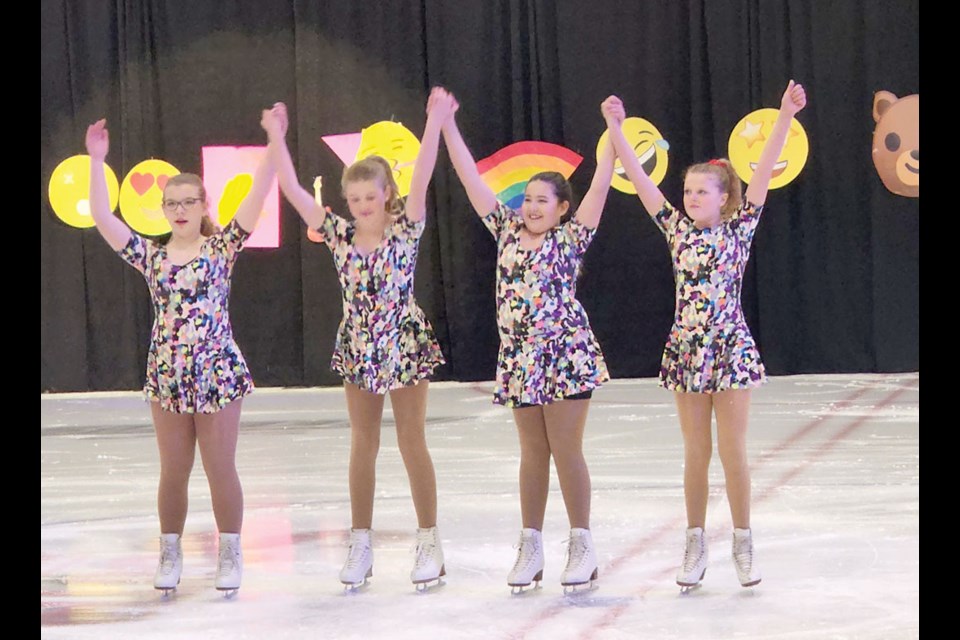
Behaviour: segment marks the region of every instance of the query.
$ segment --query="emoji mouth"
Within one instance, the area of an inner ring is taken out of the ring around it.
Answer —
[[[140,209],[144,216],[149,219],[154,220],[160,219],[163,215],[160,209],[152,209],[140,206]]]
[[[644,171],[648,176],[656,169],[658,162],[655,146],[651,146],[649,149],[637,157]],[[614,173],[622,179],[629,180],[626,174],[626,170],[622,166],[615,168]]]
[[[656,153],[656,146],[652,146],[641,155],[638,158],[645,172],[648,176],[657,168],[658,160]]]
[[[904,167],[910,172],[918,175],[919,173],[919,167],[914,167],[907,163],[904,163]]]
[[[775,178],[783,174],[786,169],[788,165],[788,161],[784,160],[775,164],[772,171],[771,178]],[[749,165],[752,171],[756,171],[757,163],[751,162]]]

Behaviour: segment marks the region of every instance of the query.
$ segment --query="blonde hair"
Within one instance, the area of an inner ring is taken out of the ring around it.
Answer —
[[[344,197],[348,184],[356,182],[367,181],[376,181],[383,190],[389,189],[390,194],[386,204],[386,210],[389,215],[397,216],[402,213],[403,208],[399,193],[399,189],[393,175],[392,167],[383,157],[372,155],[355,162],[344,170],[341,182],[341,187]]]
[[[687,168],[683,177],[685,181],[687,175],[693,173],[708,174],[714,176],[722,193],[726,193],[728,197],[726,202],[721,209],[721,216],[725,219],[733,215],[741,206],[743,199],[740,180],[728,159],[713,159],[703,163],[695,164]]]
[[[168,179],[164,189],[164,195],[167,188],[184,185],[196,186],[198,190],[198,196],[204,203],[205,210],[207,207],[207,193],[201,178],[198,175],[190,173],[181,173]],[[201,217],[200,230],[201,234],[205,236],[210,236],[218,231],[218,227],[213,221],[207,212]]]

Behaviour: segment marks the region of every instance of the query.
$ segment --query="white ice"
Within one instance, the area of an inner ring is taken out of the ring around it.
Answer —
[[[423,639],[818,638],[910,638],[919,636],[919,373],[888,375],[782,377],[755,392],[749,440],[753,474],[753,529],[764,582],[751,590],[739,587],[730,557],[731,523],[718,459],[711,466],[712,497],[707,521],[711,558],[702,588],[683,595],[673,581],[683,544],[682,444],[672,396],[650,380],[616,380],[594,394],[584,445],[593,481],[592,529],[600,560],[599,589],[564,597],[558,581],[568,526],[557,481],[553,476],[544,533],[547,561],[542,588],[512,597],[505,583],[519,532],[518,445],[510,411],[490,404],[490,384],[434,384],[428,404],[428,437],[437,472],[440,528],[447,560],[447,584],[420,595],[408,581],[416,523],[389,409],[385,415],[377,482],[374,577],[362,593],[344,594],[337,580],[349,521],[347,471],[349,432],[342,389],[260,390],[245,401],[238,457],[245,498],[243,587],[234,599],[224,599],[212,587],[217,542],[206,482],[198,458],[190,488],[191,505],[184,538],[185,568],[179,591],[166,599],[152,588],[159,536],[155,505],[158,459],[148,410],[139,394],[41,395],[41,636],[48,638],[180,638],[281,640],[291,638]]]

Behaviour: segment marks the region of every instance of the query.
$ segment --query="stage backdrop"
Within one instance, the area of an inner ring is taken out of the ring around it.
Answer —
[[[652,121],[669,144],[669,169],[660,187],[671,201],[680,204],[682,169],[692,162],[725,155],[732,128],[747,112],[776,105],[790,77],[805,84],[810,105],[798,117],[809,137],[809,160],[797,180],[771,193],[756,237],[742,297],[770,374],[919,370],[919,198],[900,197],[885,189],[871,162],[873,94],[882,89],[900,96],[919,93],[919,2],[704,0],[642,2],[488,0],[360,3],[353,0],[176,2],[43,0],[41,8],[41,391],[132,389],[141,386],[151,323],[150,301],[142,277],[113,254],[94,229],[76,229],[57,220],[47,198],[47,184],[58,162],[83,151],[85,126],[106,116],[112,138],[108,162],[120,180],[142,159],[161,158],[182,171],[202,172],[203,147],[265,145],[258,112],[279,99],[289,104],[292,122],[288,139],[303,184],[323,174],[325,202],[345,213],[338,185],[343,164],[320,137],[353,132],[380,120],[398,120],[420,137],[428,89],[437,84],[450,88],[460,100],[459,126],[478,160],[518,140],[543,140],[561,145],[585,157],[571,180],[582,195],[594,170],[596,143],[604,128],[598,105],[609,94],[621,95],[629,113]],[[238,259],[230,308],[236,336],[259,385],[338,384],[328,365],[341,310],[338,282],[328,249],[310,241],[296,213],[284,203],[280,213],[280,249],[249,249]],[[498,342],[494,310],[495,244],[473,211],[443,151],[433,179],[416,280],[417,297],[438,334],[447,362],[440,379],[477,380],[493,378]],[[615,377],[655,375],[673,311],[673,282],[667,245],[634,196],[611,190],[602,225],[586,257],[579,292]]]

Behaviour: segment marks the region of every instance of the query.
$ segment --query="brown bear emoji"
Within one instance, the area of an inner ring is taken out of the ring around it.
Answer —
[[[893,193],[906,197],[919,198],[919,93],[900,98],[888,91],[880,91],[875,94],[873,106],[873,118],[877,124],[873,138],[873,160],[878,173],[885,187]]]

